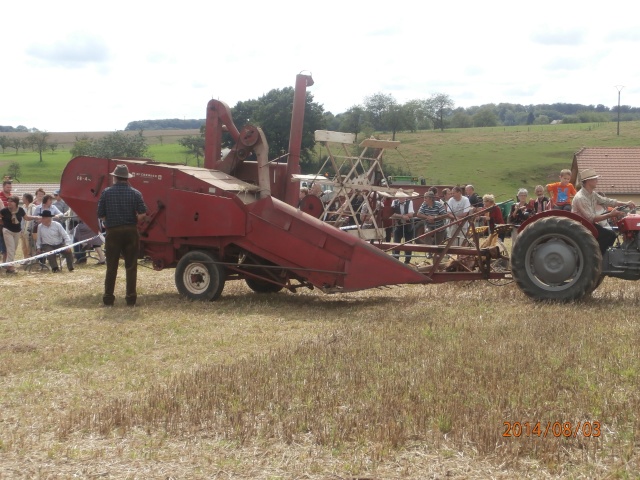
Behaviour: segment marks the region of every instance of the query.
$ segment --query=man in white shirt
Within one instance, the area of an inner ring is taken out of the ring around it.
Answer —
[[[452,189],[453,195],[448,201],[450,217],[453,221],[459,220],[469,215],[471,209],[471,205],[469,199],[463,195],[462,188],[457,186]],[[459,230],[453,243],[453,245],[462,246],[465,239],[465,235],[469,227],[468,222],[464,222],[461,229]],[[458,225],[451,226],[451,234],[453,234],[458,227]]]
[[[72,243],[70,238],[64,228],[60,223],[52,221],[53,215],[50,210],[43,210],[41,216],[41,222],[38,228],[38,233],[36,245],[38,254],[51,251]],[[71,247],[62,252],[66,260],[69,272],[74,272],[73,259],[73,253]],[[56,255],[49,255],[47,258],[53,273],[60,272],[57,262]]]
[[[616,233],[603,227],[599,222],[611,218],[616,219],[625,215],[623,212],[615,209],[610,212],[598,207],[623,207],[635,208],[635,203],[631,202],[622,202],[599,195],[596,191],[599,176],[594,169],[584,169],[580,174],[582,187],[575,196],[572,202],[572,212],[579,215],[593,223],[598,233],[597,241],[603,254],[613,245],[617,237]]]

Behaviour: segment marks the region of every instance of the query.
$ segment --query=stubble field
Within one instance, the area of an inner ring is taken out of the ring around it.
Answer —
[[[0,478],[244,478],[248,479],[403,478],[635,478],[640,472],[639,440],[640,422],[640,329],[637,319],[639,285],[607,278],[591,298],[577,304],[557,305],[530,302],[513,284],[497,286],[485,282],[397,287],[332,296],[313,291],[258,296],[240,282],[228,282],[220,300],[207,304],[180,299],[173,284],[173,270],[158,272],[142,267],[139,273],[139,306],[132,310],[124,306],[122,277],[118,283],[116,308],[100,308],[103,267],[89,265],[58,275],[21,272],[17,278],[1,278],[4,304],[0,319]],[[510,424],[512,437],[502,436]]]

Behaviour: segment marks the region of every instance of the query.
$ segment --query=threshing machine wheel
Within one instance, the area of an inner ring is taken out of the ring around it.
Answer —
[[[276,293],[282,290],[283,286],[269,282],[253,278],[248,278],[245,280],[248,287],[252,290],[257,293]]]
[[[526,295],[537,300],[571,301],[579,299],[593,291],[596,287],[601,274],[601,254],[596,238],[581,224],[571,219],[562,217],[547,217],[531,223],[518,235],[511,257],[512,274],[517,284]]]
[[[203,251],[190,251],[181,258],[175,270],[175,282],[179,293],[192,300],[216,300],[220,296],[225,284],[225,273],[224,268],[216,263],[214,258],[210,253]]]

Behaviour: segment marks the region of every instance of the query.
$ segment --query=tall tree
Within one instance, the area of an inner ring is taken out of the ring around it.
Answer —
[[[385,124],[392,133],[392,140],[396,141],[395,140],[396,133],[401,130],[406,126],[407,122],[407,117],[408,109],[405,109],[404,106],[397,104],[399,103],[394,102],[389,104],[388,108],[384,115]]]
[[[442,132],[445,127],[445,116],[450,114],[455,104],[448,94],[441,93],[436,93],[431,95],[428,101],[428,108],[431,116],[434,120],[434,128],[440,128]]]
[[[412,133],[419,129],[424,128],[426,118],[427,118],[424,100],[415,99],[407,102],[403,105],[406,117],[406,126]]]
[[[340,125],[340,130],[346,132],[355,134],[355,141],[357,144],[358,138],[358,134],[360,133],[365,122],[365,112],[361,105],[354,105],[345,112],[342,117],[342,121]]]
[[[23,142],[22,139],[18,138],[12,138],[9,140],[9,144],[8,146],[15,149],[17,155],[20,148],[24,148]]]
[[[30,134],[26,139],[26,143],[35,151],[39,152],[39,158],[40,162],[43,162],[42,152],[49,148],[49,144],[48,139],[50,135],[48,132],[41,132],[37,131]]]
[[[398,103],[392,95],[379,92],[365,98],[364,103],[365,109],[374,128],[379,131],[383,131],[389,129],[388,125],[385,120],[389,119],[385,117],[391,105],[395,105]]]
[[[473,117],[474,127],[490,127],[498,125],[498,117],[493,107],[488,105],[481,108]]]

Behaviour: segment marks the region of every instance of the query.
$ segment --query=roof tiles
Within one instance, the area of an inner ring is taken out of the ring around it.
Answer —
[[[640,194],[640,147],[588,147],[575,153],[572,169],[573,177],[579,172],[589,168],[595,169],[601,177],[598,183],[598,190],[606,194]]]

